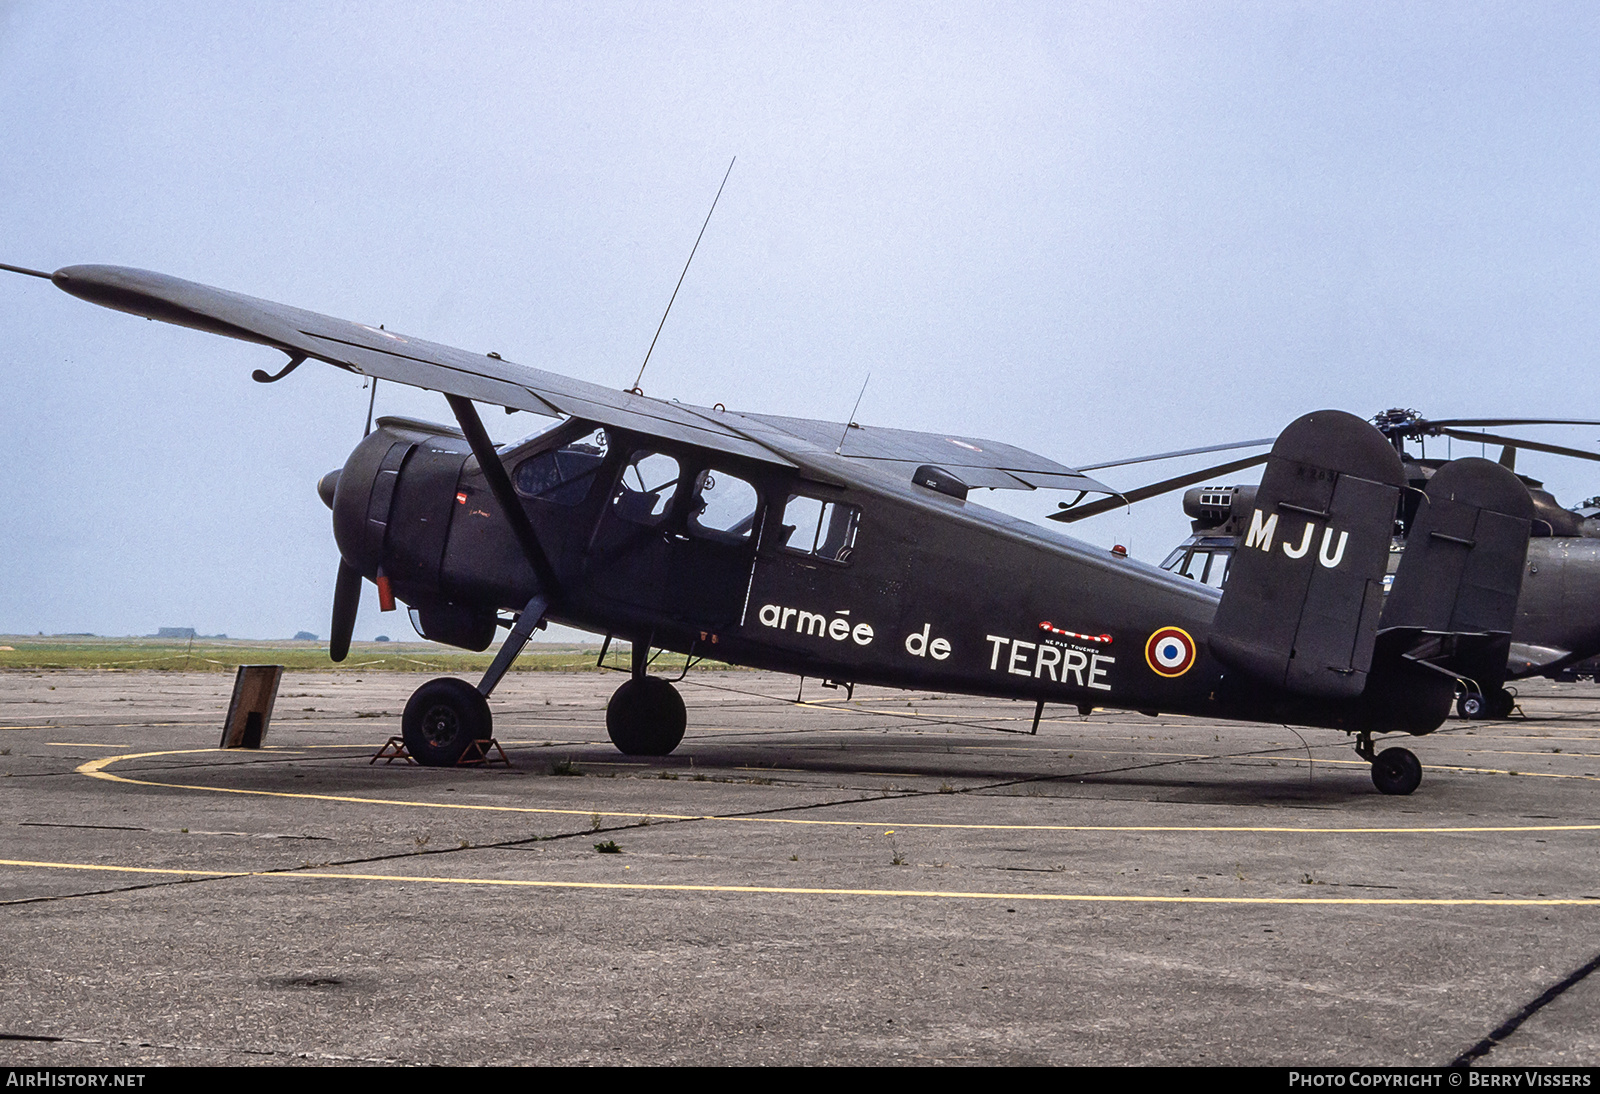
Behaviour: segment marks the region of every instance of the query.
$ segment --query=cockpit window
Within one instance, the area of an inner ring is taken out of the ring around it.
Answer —
[[[606,439],[603,431],[598,431],[591,436],[563,447],[535,454],[517,465],[512,475],[515,488],[522,496],[541,499],[565,506],[577,505],[587,497],[594,478],[606,455]]]
[[[1205,545],[1197,546],[1189,542],[1174,550],[1162,564],[1162,568],[1219,589],[1224,587],[1232,555],[1231,540],[1230,549],[1224,550],[1207,549]]]
[[[625,519],[643,525],[655,525],[665,519],[678,485],[680,467],[676,459],[661,453],[646,450],[635,453],[623,471],[613,502],[616,513]]]
[[[848,562],[855,546],[860,511],[855,507],[796,494],[789,496],[785,506],[781,532],[782,544],[785,548],[829,561],[843,563]]]
[[[709,469],[696,476],[688,523],[691,531],[713,539],[734,540],[748,540],[755,524],[759,506],[759,494],[749,482],[723,471]]]

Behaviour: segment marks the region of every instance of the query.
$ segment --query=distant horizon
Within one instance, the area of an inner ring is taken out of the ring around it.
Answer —
[[[148,634],[124,635],[67,631],[69,632],[0,633],[0,641],[6,640],[91,638],[120,641],[129,640],[182,643],[190,640],[182,637],[168,637]],[[204,635],[196,634],[193,641],[214,641],[236,643],[281,643],[298,642],[307,645],[327,646],[329,641],[325,638],[309,639]],[[408,638],[368,639],[352,639],[354,645],[418,645],[435,646],[445,649],[459,649],[446,644],[414,636]],[[604,636],[596,635],[567,639],[535,636],[529,640],[529,645],[571,646],[586,645],[598,646],[604,643]]]

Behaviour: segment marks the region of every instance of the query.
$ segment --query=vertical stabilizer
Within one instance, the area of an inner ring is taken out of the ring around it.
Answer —
[[[1481,458],[1463,458],[1444,465],[1429,481],[1423,503],[1419,506],[1381,621],[1383,649],[1470,679],[1486,690],[1504,682],[1506,656],[1525,569],[1527,546],[1536,509],[1528,490],[1509,468]]]
[[[1222,663],[1258,682],[1304,696],[1331,699],[1352,698],[1364,691],[1383,603],[1383,581],[1404,473],[1399,455],[1377,429],[1352,414],[1320,410],[1294,421],[1281,433],[1274,446],[1232,566],[1208,645]]]

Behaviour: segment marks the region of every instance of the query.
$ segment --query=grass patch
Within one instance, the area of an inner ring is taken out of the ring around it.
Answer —
[[[474,653],[424,641],[353,642],[347,660],[336,664],[330,660],[326,643],[307,641],[234,640],[201,638],[186,640],[65,635],[61,636],[0,636],[0,664],[0,670],[44,671],[59,670],[232,672],[244,664],[280,664],[295,672],[398,672],[483,673],[492,661],[495,652]],[[530,645],[512,665],[511,672],[595,672],[600,645]],[[652,665],[657,674],[683,668],[685,657],[672,653],[659,653]],[[720,670],[732,667],[719,662],[702,662],[703,668]]]
[[[620,848],[613,839],[594,844],[595,851],[602,854],[617,854],[622,853]]]

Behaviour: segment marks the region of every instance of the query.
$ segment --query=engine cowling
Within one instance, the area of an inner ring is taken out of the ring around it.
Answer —
[[[369,580],[385,579],[394,596],[412,607],[413,625],[427,639],[474,650],[485,650],[493,641],[496,623],[494,607],[453,602],[446,588],[442,567],[464,466],[472,452],[464,435],[453,427],[385,416],[353,451],[342,469],[324,476],[317,489],[332,510],[334,538],[344,561]]]

